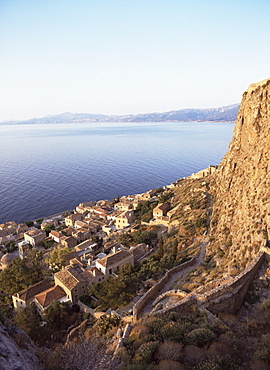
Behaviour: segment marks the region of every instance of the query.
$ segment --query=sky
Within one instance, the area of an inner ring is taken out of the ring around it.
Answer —
[[[69,112],[75,113],[128,114],[159,112],[189,108],[210,108],[224,106],[240,102],[242,94],[248,85],[270,77],[270,0],[264,0],[92,0],[0,0],[0,122],[7,120],[21,120]]]

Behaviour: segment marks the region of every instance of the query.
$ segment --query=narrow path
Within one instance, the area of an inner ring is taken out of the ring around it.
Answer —
[[[169,290],[173,289],[173,287],[177,280],[181,277],[181,278],[185,278],[191,270],[192,270],[202,263],[204,259],[205,252],[205,248],[208,242],[208,237],[207,237],[201,242],[200,247],[200,253],[196,260],[195,264],[193,266],[189,266],[185,269],[179,272],[175,273],[158,293],[158,294],[152,297],[150,302],[146,305],[140,315],[141,316],[143,316],[151,312],[153,308],[152,305],[156,298],[160,295]]]
[[[210,227],[210,221],[212,213],[212,204],[209,192],[209,185],[206,185],[207,208],[206,209],[206,233],[205,237],[200,244],[200,252],[198,256],[194,265],[186,267],[186,269],[172,275],[168,282],[164,286],[156,295],[152,297],[150,302],[144,307],[140,315],[143,316],[151,312],[153,308],[152,304],[159,295],[163,294],[163,293],[172,289],[179,278],[185,278],[191,270],[197,267],[202,263],[203,263],[205,254],[206,246],[209,240],[208,236]]]

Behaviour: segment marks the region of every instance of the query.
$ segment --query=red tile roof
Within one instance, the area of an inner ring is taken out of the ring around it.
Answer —
[[[51,304],[53,302],[60,299],[65,297],[67,295],[66,294],[60,286],[56,285],[46,290],[35,296],[35,298],[41,306],[42,307],[44,308]]]

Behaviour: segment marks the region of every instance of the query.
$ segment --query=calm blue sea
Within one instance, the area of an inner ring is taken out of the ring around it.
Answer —
[[[208,166],[218,164],[226,152],[231,139],[234,123],[163,123],[94,123],[0,126],[0,223],[12,220],[19,222],[49,215],[73,208],[80,203],[91,200],[111,199],[117,196],[139,193],[171,183],[182,177],[187,176]]]

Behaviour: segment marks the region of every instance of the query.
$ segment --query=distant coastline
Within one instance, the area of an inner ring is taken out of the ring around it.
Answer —
[[[0,125],[45,124],[74,123],[85,123],[108,122],[132,122],[136,123],[145,122],[217,122],[235,122],[240,104],[232,104],[234,105],[224,106],[219,108],[201,109],[184,109],[160,113],[151,113],[132,115],[134,114],[126,115],[107,115],[83,113],[70,113],[68,112],[57,115],[49,115],[44,117],[18,121],[20,120],[12,120],[0,122]]]

